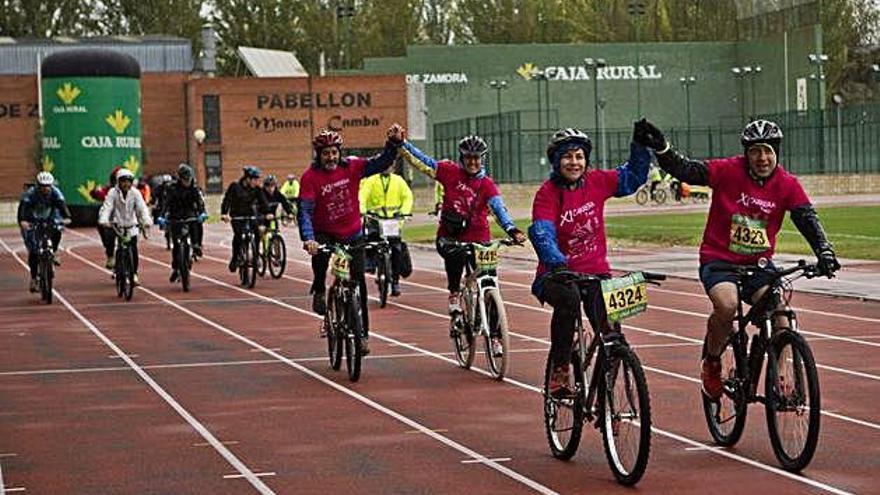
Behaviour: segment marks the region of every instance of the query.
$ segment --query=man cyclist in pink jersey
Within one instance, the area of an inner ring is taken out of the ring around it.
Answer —
[[[609,335],[610,329],[599,282],[592,284],[582,291],[563,280],[566,272],[595,275],[602,278],[610,278],[604,222],[604,206],[607,199],[634,194],[646,181],[651,155],[641,135],[634,134],[628,161],[612,170],[601,170],[589,167],[589,156],[593,146],[589,137],[579,129],[570,128],[557,131],[550,140],[546,152],[552,167],[550,178],[541,185],[534,198],[529,236],[539,261],[531,292],[542,302],[552,305],[550,356],[553,366],[549,382],[549,393],[557,398],[572,395],[571,353],[577,316],[582,301],[591,326],[598,334]]]
[[[336,131],[324,130],[313,138],[314,160],[309,169],[302,175],[298,219],[300,234],[304,247],[312,257],[313,282],[311,287],[313,311],[321,315],[326,314],[325,281],[330,255],[319,251],[318,245],[330,242],[357,245],[362,235],[362,224],[359,200],[359,186],[362,178],[382,172],[393,162],[404,139],[404,130],[397,123],[389,128],[384,150],[381,154],[368,158],[341,156],[342,138]],[[364,274],[364,252],[362,248],[352,251],[351,274],[353,280],[359,281],[364,330],[363,353],[369,354],[367,342],[369,327],[367,304],[367,289]]]
[[[808,197],[797,179],[778,163],[783,133],[775,123],[765,120],[756,120],[746,125],[740,138],[745,153],[732,157],[702,161],[692,160],[672,149],[660,130],[648,123],[641,124],[643,133],[648,136],[649,146],[654,149],[660,166],[682,182],[712,187],[713,191],[710,209],[700,249],[700,278],[714,308],[707,322],[706,353],[702,361],[701,376],[703,393],[712,399],[719,399],[723,392],[720,356],[732,331],[737,305],[736,272],[724,268],[729,265],[756,265],[762,257],[769,261],[773,254],[777,236],[787,211],[796,227],[808,242],[816,255],[820,271],[830,278],[840,267],[831,244]],[[767,270],[744,282],[743,299],[748,303],[755,303],[767,290],[773,266],[770,262]]]

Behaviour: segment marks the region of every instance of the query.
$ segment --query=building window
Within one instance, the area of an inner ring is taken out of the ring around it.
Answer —
[[[221,154],[217,152],[207,152],[205,156],[206,182],[206,193],[223,193],[222,163]]]
[[[202,95],[203,125],[206,135],[205,142],[209,144],[218,144],[221,142],[220,123],[220,99],[219,95]]]

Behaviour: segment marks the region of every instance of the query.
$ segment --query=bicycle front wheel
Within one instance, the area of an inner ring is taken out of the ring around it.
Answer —
[[[286,267],[286,246],[283,237],[277,234],[273,234],[269,242],[267,254],[267,260],[268,268],[273,279],[278,279],[282,277]]]
[[[188,292],[190,288],[191,251],[190,246],[188,242],[181,242],[179,248],[178,268],[183,290],[184,292]]]
[[[784,469],[788,471],[798,472],[809,464],[815,452],[820,428],[820,390],[817,371],[813,355],[806,341],[797,332],[785,331],[774,337],[769,347],[765,385],[765,405],[768,429],[774,453]]]
[[[378,261],[377,265],[376,282],[378,286],[380,308],[384,308],[387,304],[387,300],[389,292],[391,271],[390,264],[390,256],[387,254],[383,254]]]
[[[53,271],[53,266],[51,258],[44,257],[40,262],[38,275],[42,301],[43,300],[46,304],[51,304],[53,297],[52,287]]]
[[[496,288],[486,292],[485,303],[489,333],[485,338],[485,348],[489,372],[495,380],[503,380],[508,369],[510,354],[510,345],[507,318],[500,292]]]
[[[264,237],[261,237],[255,244],[255,251],[256,255],[255,257],[258,261],[257,272],[260,277],[264,277],[267,271],[268,265],[268,238]]]
[[[363,330],[362,310],[360,306],[360,301],[357,288],[352,291],[352,303],[345,310],[345,344],[346,364],[350,381],[354,382],[358,382],[361,372],[361,365],[363,354],[362,344]]]
[[[618,482],[626,486],[634,485],[640,480],[646,469],[650,451],[651,429],[651,413],[649,392],[643,369],[637,356],[630,348],[621,346],[613,350],[606,361],[600,381],[600,422],[605,453],[610,467]]]
[[[134,290],[134,278],[135,274],[134,269],[133,254],[130,247],[127,247],[124,252],[122,257],[123,259],[123,270],[124,276],[122,277],[125,281],[124,295],[124,300],[129,301],[132,299]]]
[[[344,308],[339,304],[334,290],[332,288],[328,291],[327,298],[328,303],[327,312],[324,318],[325,332],[328,345],[328,352],[331,368],[335,371],[340,370],[342,358],[344,334],[340,331],[341,325],[341,315],[344,315]]]
[[[553,366],[552,358],[548,355],[545,371],[543,394],[545,431],[552,455],[557,459],[566,460],[570,459],[577,451],[581,438],[584,421],[586,389],[584,375],[585,371],[578,352],[573,352],[572,357],[572,363],[574,384],[573,389],[577,392],[573,397],[555,398],[550,395],[549,387]]]
[[[746,367],[746,346],[742,339],[743,334],[735,333],[729,339],[720,357],[722,367],[723,395],[716,401],[701,392],[704,414],[710,434],[717,444],[723,446],[734,446],[739,440],[744,430],[747,414],[748,379],[743,374]],[[705,345],[702,353],[705,357]],[[758,369],[751,372],[757,373]]]

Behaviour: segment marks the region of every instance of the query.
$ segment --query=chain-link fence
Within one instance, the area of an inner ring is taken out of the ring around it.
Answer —
[[[778,122],[784,133],[780,162],[796,174],[863,174],[880,173],[880,104],[835,107],[819,112],[792,112],[760,116]],[[545,151],[548,139],[559,126],[539,128],[535,118],[527,111],[514,111],[436,124],[434,128],[434,151],[436,156],[457,157],[457,141],[465,135],[475,133],[485,138],[490,146],[488,170],[498,183],[538,182],[547,177],[548,167]],[[664,129],[667,139],[691,158],[700,159],[734,155],[742,152],[740,141],[741,127],[724,125],[710,127],[674,128]],[[591,136],[595,143],[591,162],[612,168],[628,159],[632,129],[610,129]]]

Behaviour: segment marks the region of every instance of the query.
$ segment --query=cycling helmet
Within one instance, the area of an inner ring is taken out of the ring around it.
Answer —
[[[194,171],[191,166],[186,163],[181,163],[178,168],[177,176],[181,179],[192,179],[194,175]]]
[[[261,170],[257,167],[248,165],[243,167],[244,176],[248,178],[261,178]]]
[[[38,173],[36,177],[36,183],[40,186],[50,186],[54,185],[54,177],[50,172],[44,171]]]
[[[475,135],[470,135],[461,139],[458,144],[458,147],[460,155],[473,155],[484,156],[488,151],[488,146],[484,139]]]
[[[340,134],[331,130],[322,130],[313,138],[312,143],[314,149],[316,153],[320,153],[322,149],[333,146],[341,148],[343,144],[343,140]]]
[[[134,181],[134,174],[129,170],[125,168],[120,168],[116,174],[116,178],[117,182],[123,180]]]
[[[592,148],[592,144],[588,135],[576,128],[566,128],[556,131],[551,138],[546,151],[547,157],[555,170],[558,167],[561,154],[567,149],[573,146],[579,147],[583,149],[588,161]]]
[[[780,145],[783,137],[783,133],[777,124],[771,121],[760,119],[748,123],[744,129],[741,136],[741,142],[746,151],[752,146],[756,144],[765,144],[771,146],[778,159]]]
[[[276,176],[272,174],[268,174],[265,178],[263,182],[264,187],[266,187],[270,185],[271,184],[276,184],[277,186],[277,180]]]

